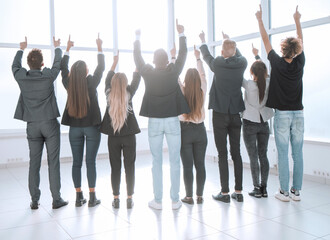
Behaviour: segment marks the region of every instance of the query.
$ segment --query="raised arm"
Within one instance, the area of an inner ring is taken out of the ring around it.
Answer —
[[[293,16],[294,18],[295,24],[296,26],[297,38],[301,39],[302,43],[303,46],[303,37],[301,23],[300,24],[301,15],[299,11],[298,10],[298,6],[297,4],[296,11]]]
[[[12,66],[12,71],[15,78],[16,73],[22,68],[21,60],[22,60],[23,51],[26,49],[27,45],[27,37],[25,37],[25,41],[24,42],[20,42],[20,50],[18,50],[14,59]]]
[[[262,9],[260,4],[259,6],[260,10],[255,14],[258,21],[259,28],[260,34],[264,44],[267,54],[272,50],[272,47],[267,33],[264,26],[262,18]]]
[[[102,48],[103,41],[100,38],[98,33],[98,39],[97,37],[96,41],[98,52],[97,58],[98,60],[98,64],[94,72],[93,77],[93,81],[92,85],[96,88],[100,82],[101,78],[102,78],[103,72],[105,69],[105,65],[104,56]]]
[[[140,30],[136,30],[135,34],[136,36],[136,41],[134,43],[134,50],[133,54],[134,56],[134,60],[136,67],[141,74],[142,74],[143,68],[146,65],[145,62],[142,57],[141,52],[140,38],[141,32]]]
[[[211,71],[214,71],[214,58],[210,53],[208,48],[206,44],[205,38],[205,34],[203,31],[199,34],[199,38],[201,39],[202,44],[200,48],[204,60],[208,65],[210,67]]]
[[[69,38],[67,43],[66,52],[65,52],[63,57],[61,61],[61,70],[62,82],[65,88],[67,89],[69,78],[69,69],[68,65],[69,59],[69,52],[72,46],[73,47],[75,42],[71,41],[71,37],[69,34]]]
[[[196,46],[194,46],[194,54],[196,59],[197,65],[197,69],[199,73],[201,80],[201,87],[204,94],[205,95],[207,88],[207,84],[205,72],[202,61],[201,62],[200,55],[200,50],[199,52],[196,48]]]
[[[60,48],[60,43],[61,45],[60,39],[56,40],[54,36],[53,38],[53,42],[55,49],[55,55],[53,63],[51,70],[51,75],[54,82],[59,73],[61,68],[62,50]]]
[[[113,57],[113,63],[110,70],[107,75],[105,82],[105,91],[106,95],[108,90],[109,90],[111,86],[111,82],[112,78],[115,74],[115,70],[119,60],[119,51],[116,53],[118,54]]]
[[[179,50],[177,59],[174,64],[177,72],[179,75],[182,71],[187,57],[187,49],[186,38],[184,35],[184,26],[179,24],[178,25],[178,21],[176,18],[176,25],[177,31],[179,35]]]

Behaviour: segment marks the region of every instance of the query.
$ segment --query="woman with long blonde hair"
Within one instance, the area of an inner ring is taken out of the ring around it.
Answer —
[[[205,113],[204,105],[207,85],[203,64],[200,58],[200,52],[194,48],[194,53],[197,63],[197,68],[192,68],[188,69],[183,84],[179,80],[181,88],[189,106],[191,112],[187,114],[183,114],[179,116],[181,127],[181,151],[180,151],[183,167],[183,171],[186,195],[181,201],[188,204],[194,204],[194,201],[192,197],[193,193],[193,166],[195,166],[196,172],[196,179],[197,187],[196,191],[197,199],[197,204],[203,203],[203,193],[206,176],[205,167],[205,156],[207,144],[207,139],[206,130],[204,125]],[[172,53],[172,59],[173,57],[173,52]]]
[[[84,145],[86,140],[86,164],[90,198],[87,206],[93,207],[101,203],[95,196],[96,175],[96,158],[101,138],[101,134],[99,129],[101,121],[101,115],[97,95],[97,88],[102,77],[105,66],[104,60],[104,56],[102,52],[102,41],[99,37],[96,41],[98,50],[98,65],[93,75],[88,74],[88,69],[86,63],[80,60],[75,62],[72,66],[70,72],[68,67],[69,57],[69,50],[75,44],[68,38],[67,48],[61,63],[62,79],[63,84],[67,91],[68,96],[66,105],[62,119],[62,124],[70,126],[69,133],[69,139],[73,156],[72,175],[73,180],[76,191],[76,207],[80,207],[86,202],[81,189],[81,171],[84,152]]]
[[[131,85],[128,85],[128,81],[126,75],[123,73],[116,73],[114,72],[119,59],[119,55],[114,57],[113,64],[106,78],[105,87],[105,91],[107,99],[107,107],[101,127],[101,132],[108,135],[108,146],[111,169],[111,182],[113,191],[114,199],[112,204],[114,208],[120,208],[120,202],[119,198],[120,192],[121,166],[121,152],[123,152],[123,159],[125,170],[127,190],[127,200],[126,202],[128,210],[133,207],[133,203],[132,196],[134,192],[135,174],[136,144],[136,139],[135,134],[139,133],[140,131],[138,124],[133,111],[132,99],[139,85],[141,78],[140,74],[138,72],[134,72]]]

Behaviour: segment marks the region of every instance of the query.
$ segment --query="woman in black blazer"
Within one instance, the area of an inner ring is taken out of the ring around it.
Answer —
[[[96,41],[98,50],[98,65],[93,75],[88,74],[88,69],[86,63],[80,60],[75,62],[72,66],[70,73],[68,68],[69,56],[69,51],[73,44],[69,36],[66,52],[61,62],[62,80],[64,86],[67,91],[68,95],[66,106],[62,118],[62,124],[70,126],[69,137],[73,159],[72,172],[72,176],[76,193],[76,207],[82,206],[86,201],[83,196],[81,189],[81,170],[84,152],[84,144],[86,140],[86,162],[88,185],[89,185],[90,199],[88,203],[88,207],[93,207],[101,203],[95,196],[96,175],[96,158],[100,142],[101,136],[99,128],[101,121],[101,115],[97,95],[97,88],[102,77],[105,66],[104,60],[104,56],[102,52],[102,41],[99,37]]]
[[[123,152],[127,189],[127,208],[132,208],[133,204],[132,196],[134,192],[135,174],[136,144],[135,134],[139,133],[140,131],[133,109],[132,103],[132,99],[139,85],[141,78],[140,74],[138,72],[134,72],[131,85],[128,85],[127,76],[123,73],[115,73],[114,71],[119,59],[118,55],[114,57],[114,61],[110,71],[108,73],[105,84],[105,91],[107,99],[107,108],[101,126],[101,132],[108,135],[108,144],[109,156],[111,167],[111,177],[114,199],[112,204],[114,208],[119,208],[120,203],[119,196],[120,192],[121,166],[121,152]]]

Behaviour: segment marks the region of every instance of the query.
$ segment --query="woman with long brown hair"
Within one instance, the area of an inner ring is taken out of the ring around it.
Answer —
[[[252,80],[243,80],[242,86],[244,87],[245,91],[244,104],[245,102],[245,109],[243,112],[243,135],[244,141],[250,160],[250,166],[254,189],[249,194],[249,195],[257,198],[268,197],[267,188],[267,183],[269,172],[269,162],[267,156],[267,152],[269,136],[269,127],[268,120],[272,118],[274,114],[272,109],[265,106],[268,97],[269,81],[266,64],[259,60],[258,49],[254,48],[252,44],[252,51],[257,60],[252,65],[250,69],[250,73],[252,77]]]
[[[120,55],[114,56],[114,59],[112,66],[106,78],[105,87],[105,91],[107,98],[107,108],[101,126],[101,132],[108,135],[108,144],[109,156],[111,167],[111,181],[114,198],[112,205],[115,209],[120,207],[120,201],[119,197],[120,193],[121,165],[121,153],[123,152],[123,159],[125,170],[127,190],[127,200],[126,202],[128,210],[133,207],[133,201],[132,196],[134,192],[135,176],[136,143],[135,133],[136,134],[140,132],[138,124],[133,111],[132,99],[139,85],[141,78],[140,74],[137,72],[133,72],[133,80],[129,86],[126,75],[123,73],[114,73]]]
[[[63,84],[67,91],[68,96],[66,105],[62,119],[62,124],[70,126],[69,137],[73,159],[72,172],[72,176],[76,193],[76,207],[82,206],[86,201],[83,196],[81,188],[81,170],[84,152],[84,145],[86,140],[86,161],[87,175],[90,197],[88,204],[89,208],[101,203],[97,198],[95,197],[96,174],[96,158],[100,142],[101,136],[99,128],[101,121],[101,115],[97,95],[97,88],[102,77],[105,66],[104,60],[104,56],[102,52],[102,41],[99,37],[96,41],[98,52],[98,64],[93,76],[88,73],[88,69],[86,63],[80,60],[74,63],[71,68],[70,73],[68,68],[69,56],[69,50],[75,44],[68,38],[67,48],[61,63],[62,77]]]
[[[207,139],[206,130],[204,125],[205,113],[204,106],[207,84],[203,64],[200,58],[200,52],[194,48],[194,53],[197,63],[197,68],[191,68],[187,70],[183,85],[179,80],[181,88],[189,106],[191,112],[187,114],[183,114],[179,116],[181,127],[181,149],[180,153],[183,166],[183,171],[186,195],[181,201],[185,203],[194,204],[193,196],[193,166],[195,166],[196,172],[196,179],[197,187],[196,191],[197,199],[197,204],[203,203],[203,193],[206,176],[205,167],[205,156],[207,144]],[[171,50],[172,57],[173,59],[173,53]]]

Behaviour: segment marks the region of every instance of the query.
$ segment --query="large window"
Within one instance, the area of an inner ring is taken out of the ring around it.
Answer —
[[[25,129],[25,122],[12,119],[14,114],[20,90],[12,75],[11,64],[21,41],[27,36],[28,42],[28,48],[24,53],[22,61],[24,67],[27,67],[26,57],[31,48],[39,48],[43,50],[45,66],[51,67],[53,56],[52,37],[61,38],[63,52],[69,35],[76,45],[71,49],[69,68],[77,60],[83,60],[87,63],[90,73],[94,72],[97,62],[96,39],[99,32],[103,43],[106,68],[98,89],[100,109],[103,115],[106,107],[106,101],[104,93],[104,81],[113,59],[114,52],[119,48],[120,54],[119,64],[116,71],[125,72],[130,83],[135,66],[133,59],[133,43],[135,39],[135,29],[141,29],[141,40],[142,54],[146,63],[152,64],[153,51],[159,48],[169,51],[174,41],[178,49],[178,36],[175,26],[175,18],[184,26],[188,47],[188,57],[180,78],[184,80],[187,69],[196,67],[196,61],[193,52],[193,46],[200,44],[199,34],[203,29],[211,52],[215,57],[221,54],[222,30],[237,41],[238,48],[248,61],[248,66],[244,74],[244,78],[250,78],[249,68],[254,60],[251,50],[252,44],[260,50],[260,56],[266,57],[265,51],[258,35],[258,26],[255,14],[259,7],[259,3],[263,6],[264,20],[270,23],[268,31],[274,49],[279,53],[279,44],[282,39],[288,36],[295,36],[293,15],[297,4],[302,15],[302,20],[306,61],[304,72],[304,93],[303,98],[305,117],[305,134],[306,138],[330,141],[330,126],[327,120],[330,116],[327,110],[327,105],[330,101],[328,80],[330,75],[327,64],[327,57],[330,53],[328,43],[330,36],[330,2],[326,0],[298,0],[294,1],[280,0],[235,0],[231,1],[219,0],[209,0],[205,1],[195,0],[92,0],[32,0],[28,1],[20,0],[3,1],[0,10],[0,107],[3,113],[0,119],[0,130]],[[133,99],[134,109],[141,128],[147,128],[147,118],[138,116],[144,92],[144,83],[142,78],[140,86]],[[55,83],[58,105],[62,114],[66,103],[67,95],[59,76]],[[212,83],[213,74],[209,70],[208,66],[204,63],[209,88]],[[205,124],[208,129],[212,128],[211,119],[211,111],[207,111]],[[205,106],[207,106],[209,93],[207,93]],[[62,130],[66,132],[67,128],[62,126]]]

